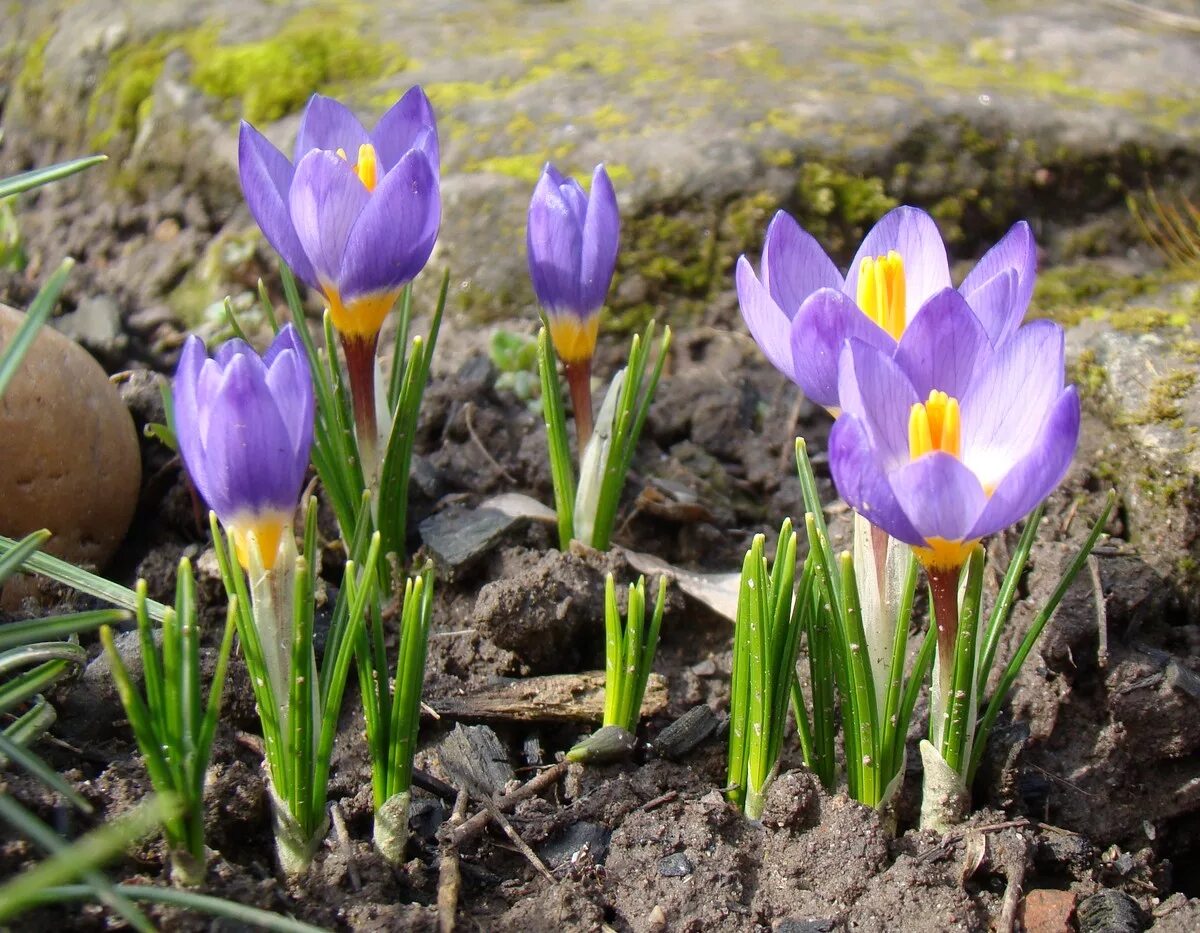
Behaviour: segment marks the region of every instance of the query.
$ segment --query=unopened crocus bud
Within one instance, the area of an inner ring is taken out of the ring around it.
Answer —
[[[548,318],[550,335],[557,355],[567,365],[589,361],[594,353],[600,313],[608,292],[615,267],[619,233],[619,216],[614,189],[603,165],[595,167],[589,196],[578,182],[559,173],[551,164],[546,165],[535,189],[528,212],[527,245],[529,267],[534,291]]]
[[[186,341],[174,381],[175,424],[180,454],[196,488],[234,540],[240,564],[248,569],[251,539],[257,544],[265,570],[273,568],[283,537],[288,534],[306,472],[313,438],[314,396],[307,358],[294,326],[286,324],[261,358],[245,341],[235,339],[226,343],[209,359],[203,341],[193,335]]]

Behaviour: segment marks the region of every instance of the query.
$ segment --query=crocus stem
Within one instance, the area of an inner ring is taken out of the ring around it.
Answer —
[[[955,661],[955,649],[958,627],[958,583],[960,568],[939,568],[927,567],[934,618],[937,629],[939,669],[938,674],[938,687],[942,697],[946,697],[951,688]]]
[[[341,339],[350,383],[357,438],[364,480],[369,487],[373,486],[374,474],[378,459],[378,433],[375,400],[375,368],[378,333],[371,336],[351,335],[343,334]]]
[[[886,602],[886,597],[887,567],[886,562],[890,537],[887,532],[875,525],[871,525],[871,540],[878,586],[881,602]]]
[[[572,400],[576,425],[580,460],[591,437],[593,429],[593,414],[590,382],[591,374],[591,360],[587,359],[580,362],[564,364],[565,373]]]

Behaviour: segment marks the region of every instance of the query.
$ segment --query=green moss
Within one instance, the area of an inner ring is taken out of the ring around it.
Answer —
[[[884,179],[854,174],[821,162],[809,161],[802,165],[798,174],[793,196],[793,213],[802,226],[832,251],[842,251],[848,243],[857,241],[878,218],[898,203],[886,193]]]
[[[94,131],[93,146],[106,149],[118,136],[135,134],[151,97],[154,86],[162,71],[167,55],[199,38],[200,33],[180,34],[158,34],[142,43],[124,45],[111,52],[108,67],[100,78],[88,104],[87,121]]]
[[[1162,376],[1151,386],[1150,394],[1145,407],[1141,412],[1129,413],[1118,419],[1118,424],[1125,426],[1145,426],[1157,424],[1164,424],[1175,429],[1183,428],[1181,401],[1196,384],[1197,373],[1181,370]]]
[[[403,70],[408,62],[397,46],[364,36],[353,18],[320,7],[297,15],[273,36],[262,41],[215,47],[199,58],[191,80],[200,90],[231,105],[229,116],[238,113],[251,122],[269,122],[299,109],[312,93],[340,82],[374,79]]]
[[[1068,373],[1068,381],[1075,383],[1084,397],[1094,400],[1101,399],[1107,387],[1108,377],[1107,370],[1100,364],[1094,351],[1090,349],[1084,349],[1078,356],[1074,362],[1070,365]]]
[[[14,83],[17,88],[30,99],[37,99],[44,89],[45,67],[45,51],[54,32],[52,27],[41,34],[30,44]]]
[[[1102,299],[1108,305],[1121,304],[1147,293],[1160,283],[1152,277],[1144,274],[1133,275],[1116,272],[1108,265],[1097,261],[1053,267],[1040,272],[1035,287],[1033,302],[1035,308],[1044,311],[1066,308],[1072,308],[1095,303]]]

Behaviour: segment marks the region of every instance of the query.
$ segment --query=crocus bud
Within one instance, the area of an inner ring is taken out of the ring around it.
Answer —
[[[196,488],[234,540],[240,563],[248,569],[251,537],[257,543],[265,569],[273,568],[283,537],[288,534],[306,472],[313,438],[314,396],[308,361],[294,326],[284,326],[262,358],[245,341],[233,339],[220,347],[211,359],[198,336],[187,338],[174,381],[175,424],[180,454]]]
[[[535,189],[528,212],[527,245],[529,267],[534,291],[548,318],[550,334],[557,355],[567,365],[590,360],[595,347],[599,318],[614,272],[619,236],[619,217],[615,193],[603,165],[595,167],[589,196],[574,179],[562,176],[551,164],[546,165]]]

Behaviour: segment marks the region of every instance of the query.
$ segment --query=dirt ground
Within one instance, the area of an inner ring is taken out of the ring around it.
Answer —
[[[973,791],[977,813],[946,839],[915,830],[919,782],[915,744],[927,725],[921,702],[910,737],[909,773],[892,819],[825,791],[801,766],[797,742],[790,740],[761,824],[747,822],[723,802],[725,738],[721,729],[680,758],[660,757],[653,744],[664,727],[698,704],[724,715],[731,657],[729,622],[708,607],[672,590],[656,669],[666,679],[666,703],[642,725],[642,745],[628,763],[570,769],[547,793],[519,803],[509,819],[554,877],[551,883],[496,829],[463,846],[459,929],[673,931],[982,930],[1020,923],[1028,930],[1187,930],[1199,927],[1200,866],[1200,728],[1197,653],[1200,629],[1181,598],[1123,541],[1124,517],[1118,509],[1091,572],[1082,575],[1023,672]],[[829,419],[768,368],[747,336],[734,329],[708,327],[679,335],[628,486],[616,543],[697,571],[727,571],[737,566],[752,536],[801,511],[789,439],[809,437],[836,537],[848,531],[822,458]],[[346,834],[332,834],[308,877],[289,887],[276,879],[252,694],[241,662],[235,662],[212,766],[208,800],[209,892],[340,930],[434,930],[440,852],[436,834],[453,801],[419,789],[414,800],[409,863],[394,871],[371,849],[370,772],[352,680],[335,755],[330,797],[344,817]],[[622,554],[558,553],[545,526],[519,522],[470,563],[440,572],[426,681],[426,701],[464,705],[507,679],[603,669],[602,582],[609,569],[624,583],[636,575]],[[450,335],[423,410],[413,488],[413,529],[432,516],[466,515],[489,494],[515,491],[552,501],[539,414],[496,383],[497,372],[475,345]],[[56,694],[60,722],[40,749],[108,819],[132,806],[151,790],[101,658]],[[203,555],[208,546],[177,460],[147,439],[140,516],[111,573],[126,583],[145,575],[156,598],[169,596],[175,562],[185,553],[197,558],[208,640],[216,639],[223,597]],[[1082,456],[1052,500],[1003,652],[1011,650],[1099,509],[1105,485]],[[418,768],[453,784],[439,745],[458,721],[483,722],[497,734],[519,781],[550,763],[592,726],[589,722],[468,712],[425,722]],[[30,913],[14,929],[109,929],[112,921],[97,907],[70,905]],[[90,825],[32,782],[10,773],[8,789],[51,823],[75,833]],[[151,840],[110,872],[126,882],[166,883],[163,846]],[[144,374],[123,387],[139,425],[157,417],[153,382]],[[234,926],[164,908],[149,910],[165,930],[230,930]],[[6,834],[0,843],[0,874],[9,875],[37,857],[30,844]],[[1080,450],[1100,452],[1115,441],[1097,418],[1088,417]],[[323,558],[326,577],[336,582],[341,560],[331,546]],[[1016,542],[1012,535],[991,544],[998,557]]]

